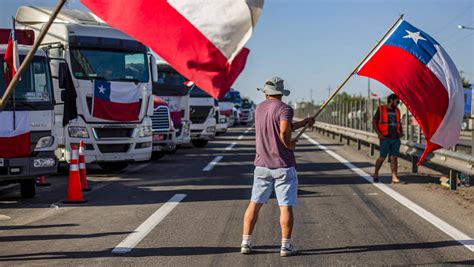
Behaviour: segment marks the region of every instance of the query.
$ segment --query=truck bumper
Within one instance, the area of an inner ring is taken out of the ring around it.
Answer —
[[[57,160],[55,155],[53,151],[46,152],[38,152],[38,155],[34,157],[12,158],[3,158],[3,164],[0,164],[0,181],[16,180],[23,179],[29,179],[34,178],[40,176],[53,174],[57,172]]]

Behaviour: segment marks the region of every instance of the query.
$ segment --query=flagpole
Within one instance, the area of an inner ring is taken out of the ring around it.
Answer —
[[[13,94],[13,131],[17,130],[16,129],[16,94]],[[12,32],[13,30],[12,36],[14,36],[15,38],[11,38],[13,42],[17,42],[16,38],[16,27],[15,23],[15,19],[12,15]],[[15,53],[13,53],[13,68],[15,68],[15,61],[16,57]],[[16,44],[14,43],[12,48],[14,52],[15,51],[15,47],[17,47],[17,43]],[[16,52],[18,56],[18,51],[16,51]],[[11,70],[12,72],[14,71],[12,70]]]
[[[392,30],[403,18],[404,14],[401,14],[399,17],[386,32],[382,37],[365,56],[352,71],[345,79],[332,93],[323,103],[320,107],[319,109],[313,117],[311,117],[315,119],[329,103],[337,94],[352,76],[356,73],[359,68],[374,51]],[[293,140],[298,140],[304,132],[309,126],[307,123],[304,127],[297,135]]]
[[[4,94],[0,100],[0,111],[2,111],[7,103],[9,98],[15,89],[20,77],[24,72],[27,68],[30,62],[33,58],[37,50],[45,36],[51,25],[64,5],[67,0],[58,0],[58,3],[55,9],[44,28],[43,27],[41,31],[31,50],[30,50],[14,76],[11,81]]]

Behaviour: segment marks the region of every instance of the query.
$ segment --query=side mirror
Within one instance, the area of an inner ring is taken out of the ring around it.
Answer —
[[[156,58],[153,54],[149,53],[148,56],[150,68],[152,80],[152,82],[158,82],[158,70],[156,62]]]
[[[68,70],[68,66],[66,62],[61,62],[59,63],[58,74],[58,78],[59,88],[64,89],[66,89],[66,79]]]

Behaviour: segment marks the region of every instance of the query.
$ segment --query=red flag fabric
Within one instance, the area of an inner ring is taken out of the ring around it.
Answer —
[[[180,73],[215,98],[222,98],[244,68],[249,51],[244,46],[251,36],[253,29],[263,7],[263,0],[229,0],[209,1],[187,0],[81,0],[81,2],[100,18],[110,25],[128,34],[152,49]],[[126,17],[124,17],[124,8],[126,8]]]
[[[15,23],[13,23],[13,28],[11,31],[4,57],[4,62],[6,63],[5,74],[4,72],[5,78],[5,85],[7,88],[11,80],[15,75],[19,67],[19,57],[18,53],[16,36]]]
[[[30,140],[30,131],[29,124],[28,111],[16,111],[14,116],[13,111],[4,111],[0,113],[0,158],[7,158],[26,157],[31,155]],[[15,120],[15,128],[13,124]],[[15,119],[12,117],[15,116]]]

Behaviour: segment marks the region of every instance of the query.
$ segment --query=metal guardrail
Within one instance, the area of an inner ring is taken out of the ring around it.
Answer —
[[[426,160],[434,164],[459,172],[469,175],[474,175],[474,156],[445,149],[439,149],[427,157]],[[379,141],[378,136],[374,133],[369,132],[321,122],[315,122],[314,127],[320,131],[326,132],[328,135],[332,134],[334,139],[337,134],[339,137],[341,143],[345,137],[347,144],[350,144],[351,140],[356,140],[359,150],[362,142],[368,143],[370,147],[372,156],[374,153],[375,146],[379,146]],[[402,146],[401,144],[400,152],[405,155],[410,156],[412,160],[412,170],[415,174],[417,170],[416,163],[421,156],[426,146],[409,140],[401,140]]]

